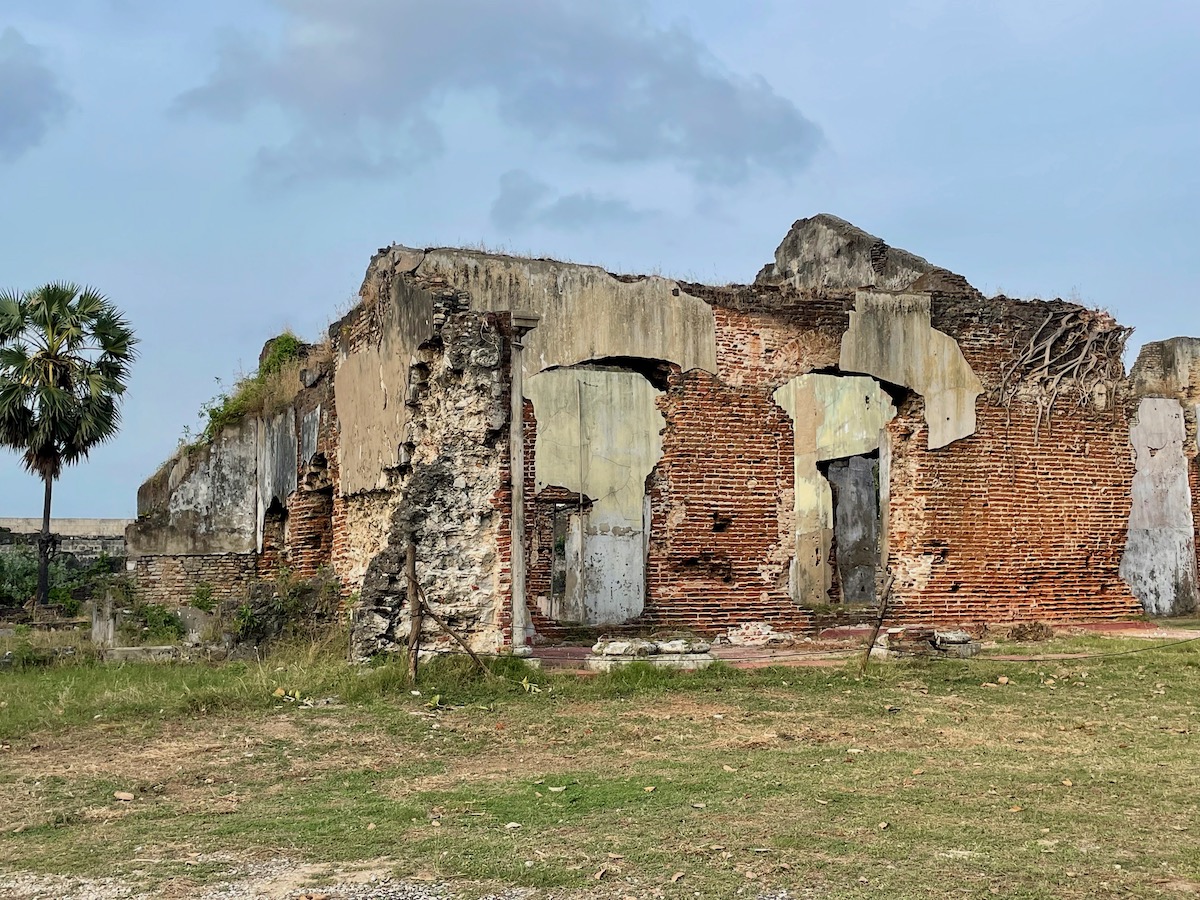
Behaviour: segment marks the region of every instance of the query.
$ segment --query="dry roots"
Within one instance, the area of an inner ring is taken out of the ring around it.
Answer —
[[[1124,372],[1122,360],[1125,344],[1133,329],[1120,325],[1106,311],[1077,308],[1064,311],[1052,310],[1034,333],[1024,348],[1002,369],[1000,383],[994,394],[995,401],[1007,407],[1018,394],[1029,393],[1038,406],[1038,422],[1035,428],[1035,438],[1044,415],[1048,426],[1055,405],[1064,391],[1073,394],[1079,407],[1094,401],[1098,387],[1104,385],[1110,397]]]

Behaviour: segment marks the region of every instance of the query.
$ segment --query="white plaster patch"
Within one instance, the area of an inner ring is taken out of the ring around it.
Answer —
[[[297,461],[298,447],[295,423],[295,409],[290,407],[270,420],[259,420],[257,451],[257,499],[256,538],[258,551],[262,552],[263,546],[265,513],[272,503],[277,501],[284,506],[297,487]]]
[[[423,277],[442,275],[455,286],[470,291],[472,310],[528,310],[541,314],[541,323],[525,338],[525,372],[528,377],[547,369],[614,357],[634,357],[665,360],[679,365],[683,370],[700,369],[716,373],[715,317],[709,304],[685,292],[677,282],[655,276],[622,281],[599,267],[450,250],[437,250],[426,253],[417,273]]]
[[[810,374],[795,378],[774,392],[774,399],[789,415],[793,423],[795,487],[794,505],[795,535],[791,584],[793,598],[800,602],[823,603],[831,583],[829,560],[832,540],[833,513],[832,494],[829,483],[818,470],[817,462],[869,453],[879,447],[883,429],[896,413],[889,396],[875,380],[869,377]]]
[[[1197,603],[1197,576],[1194,527],[1187,459],[1184,450],[1186,431],[1183,406],[1178,400],[1165,398],[1145,398],[1140,401],[1136,420],[1131,427],[1130,439],[1134,449],[1136,469],[1133,482],[1128,537],[1119,572],[1147,612],[1153,615],[1174,615],[1195,610]]]
[[[595,624],[623,622],[642,612],[645,600],[645,541],[646,523],[645,480],[663,454],[661,433],[666,423],[654,400],[660,393],[642,375],[626,371],[583,369],[555,369],[538,374],[527,381],[526,394],[533,403],[537,422],[535,453],[536,488],[558,487],[588,497],[593,503],[572,549],[579,570],[575,577],[568,576],[568,592],[578,592],[565,606],[582,611],[583,621]]]
[[[928,294],[887,294],[861,291],[856,294],[855,310],[851,312],[849,326],[842,339],[840,369],[849,372],[863,372],[884,381],[908,387],[924,397],[929,449],[936,449],[973,434],[976,429],[975,403],[983,387],[953,338],[931,327],[931,299]]]

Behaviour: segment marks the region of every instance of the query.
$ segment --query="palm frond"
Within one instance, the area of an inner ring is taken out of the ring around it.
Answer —
[[[25,467],[47,479],[57,478],[63,467],[84,459],[92,447],[114,438],[120,426],[120,401],[125,392],[131,364],[136,357],[137,340],[127,321],[103,294],[95,289],[57,281],[24,293],[0,292],[0,444],[22,452]]]

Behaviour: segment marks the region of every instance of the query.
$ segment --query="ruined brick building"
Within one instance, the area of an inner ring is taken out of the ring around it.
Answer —
[[[199,580],[230,598],[283,565],[304,576],[331,567],[355,613],[357,647],[365,653],[402,644],[407,631],[403,554],[415,541],[418,579],[431,605],[482,650],[561,637],[567,627],[715,632],[750,620],[792,630],[868,616],[889,584],[892,620],[928,623],[1095,620],[1190,611],[1196,607],[1197,404],[1200,400],[1200,340],[1147,345],[1128,378],[1121,359],[1129,331],[1105,313],[1066,302],[985,298],[962,278],[828,215],[798,221],[752,284],[713,287],[656,277],[616,276],[596,267],[451,249],[384,248],[371,260],[357,306],[331,329],[332,355],[303,369],[290,406],[223,429],[211,444],[171,460],[139,490],[139,519],[126,536],[139,587],[149,599],[179,603]]]

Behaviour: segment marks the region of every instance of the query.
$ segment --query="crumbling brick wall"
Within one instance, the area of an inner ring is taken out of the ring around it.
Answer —
[[[791,538],[793,474],[793,433],[786,414],[772,402],[768,387],[730,387],[707,373],[695,371],[676,377],[661,403],[667,422],[663,456],[651,481],[653,524],[648,575],[650,601],[643,619],[650,625],[706,631],[718,630],[746,621],[765,621],[780,629],[803,628],[812,618],[789,597],[788,580]]]
[[[336,374],[297,398],[298,420],[320,404],[319,461],[299,458],[297,487],[249,577],[267,577],[281,564],[307,575],[330,563],[347,597],[363,588],[355,641],[361,655],[395,648],[407,632],[402,556],[411,536],[417,539],[419,577],[429,599],[482,650],[511,643],[511,498],[507,443],[509,310],[527,301],[546,317],[533,338],[535,367],[602,366],[636,370],[664,392],[655,401],[665,421],[660,458],[646,481],[650,512],[644,611],[627,628],[716,630],[753,620],[792,630],[810,626],[841,600],[836,576],[827,595],[796,602],[791,581],[797,510],[795,425],[774,394],[800,375],[872,374],[842,371],[843,338],[858,307],[857,285],[903,288],[896,279],[921,276],[903,302],[932,318],[921,333],[952,352],[968,398],[984,390],[945,446],[929,451],[926,404],[915,386],[879,383],[898,409],[878,455],[886,483],[886,542],[897,618],[933,622],[1096,619],[1129,616],[1140,609],[1119,574],[1130,504],[1129,422],[1133,403],[1123,376],[1103,394],[1064,397],[1046,419],[1046,379],[1019,372],[1013,391],[1009,368],[1040,322],[1079,307],[983,298],[960,278],[907,254],[897,270],[857,228],[824,217],[828,233],[863,251],[829,260],[825,274],[808,258],[791,276],[786,247],[755,285],[717,287],[611,276],[598,269],[464,252],[387,248],[374,257],[356,307],[330,331],[340,369],[349,361],[358,392],[335,397]],[[524,403],[526,529],[528,604],[539,635],[553,638],[564,630],[537,609],[552,590],[554,503],[584,502],[551,490],[536,495],[536,415]],[[370,436],[378,470],[347,454],[351,433]],[[1195,413],[1187,410],[1193,503],[1200,513],[1200,472],[1195,465]],[[630,329],[648,303],[660,328]],[[1103,369],[1120,371],[1120,354],[1109,343]],[[581,308],[620,322],[575,320]],[[803,221],[788,239],[803,244]]]
[[[139,599],[172,606],[187,603],[200,582],[209,585],[217,600],[243,600],[255,582],[272,583],[283,568],[302,578],[314,578],[333,561],[332,482],[324,462],[335,457],[337,425],[333,406],[330,360],[314,348],[310,348],[309,365],[301,371],[303,382],[291,404],[297,431],[297,457],[290,462],[297,469],[297,490],[282,503],[277,500],[266,508],[261,527],[262,548],[256,548],[252,527],[246,537],[248,544],[241,552],[215,553],[188,546],[174,535],[165,543],[175,552],[138,554],[132,558],[132,571]],[[138,522],[135,530],[152,532],[157,526],[170,531],[179,530],[167,521],[171,497],[167,465],[143,487],[141,493],[150,514]],[[305,415],[321,409],[314,460],[303,460],[302,432]],[[231,426],[236,430],[253,435],[255,425],[252,421]],[[224,481],[214,480],[204,488],[211,493],[226,490]],[[253,525],[252,493],[249,505],[244,511]],[[256,476],[252,468],[247,477],[253,482]]]
[[[353,633],[353,646],[360,657],[394,650],[406,644],[409,626],[405,558],[409,541],[415,542],[417,579],[428,603],[446,623],[478,650],[495,651],[505,642],[501,610],[508,604],[498,576],[501,536],[507,527],[494,505],[501,486],[501,464],[507,445],[506,380],[502,366],[506,353],[495,313],[458,313],[449,315],[419,352],[419,387],[411,401],[409,461],[401,473],[386,546],[372,558],[366,572]],[[452,639],[427,618],[421,644],[428,649],[452,646]]]
[[[1001,621],[1034,618],[1056,621],[1126,617],[1140,610],[1118,572],[1124,543],[1132,469],[1128,446],[1128,409],[1116,396],[1102,410],[1071,397],[1040,417],[1028,398],[1002,405],[985,395],[977,403],[977,434],[935,451],[927,450],[923,400],[912,391],[890,385],[902,404],[888,430],[891,449],[889,547],[896,617],[931,622]],[[809,609],[793,600],[788,589],[792,518],[793,452],[790,420],[770,397],[773,390],[799,374],[838,370],[840,340],[855,299],[849,291],[816,295],[762,288],[688,289],[715,304],[718,374],[676,372],[659,404],[667,421],[663,457],[649,480],[652,509],[645,612],[631,626],[714,631],[746,620],[765,620],[780,628],[804,628],[815,620]],[[1046,305],[997,300],[991,308],[962,293],[939,298],[935,326],[957,339],[967,359],[989,390]],[[527,539],[530,549],[529,594],[531,602],[550,589],[549,505],[531,503]],[[526,495],[534,498],[533,462],[536,421],[526,403]],[[539,634],[554,638],[557,624],[535,614]],[[837,580],[819,606],[839,601]]]
[[[981,302],[947,298],[934,303],[934,326],[954,337],[986,388],[977,403],[977,433],[937,451],[926,450],[922,400],[913,395],[889,426],[892,452],[888,555],[895,582],[896,617],[908,621],[961,622],[1035,619],[1060,622],[1135,616],[1141,609],[1118,573],[1127,529],[1133,468],[1130,456],[1128,406],[1121,397],[1110,398],[1104,409],[1063,395],[1048,418],[1027,395],[1000,406],[993,397],[1003,368],[1054,306],[1046,303],[1022,303],[1001,298]]]
[[[888,562],[895,577],[895,617],[906,621],[969,622],[1035,619],[1058,622],[1135,616],[1141,609],[1118,574],[1129,512],[1129,487],[1132,477],[1123,410],[1114,425],[1112,414],[1066,410],[1049,432],[1044,425],[1036,438],[1037,413],[1023,403],[1006,410],[981,402],[977,435],[955,444],[953,453],[923,448],[924,421],[915,399],[888,428],[893,442]]]

